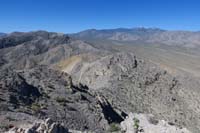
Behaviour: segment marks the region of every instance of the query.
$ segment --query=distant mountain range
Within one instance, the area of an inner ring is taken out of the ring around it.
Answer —
[[[189,48],[193,48],[200,47],[200,32],[182,31],[172,31],[164,30],[156,28],[135,28],[129,29],[123,28],[119,28],[117,29],[112,29],[100,30],[92,29],[83,31],[72,35],[73,37],[81,39],[90,40],[106,40],[115,41],[126,42],[152,44],[164,44],[168,45],[179,46]]]
[[[0,36],[2,36],[6,35],[6,33],[0,33]]]

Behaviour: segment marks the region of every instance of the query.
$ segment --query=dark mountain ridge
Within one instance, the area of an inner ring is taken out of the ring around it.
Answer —
[[[0,31],[0,37],[7,35],[5,34],[7,33],[1,33]]]

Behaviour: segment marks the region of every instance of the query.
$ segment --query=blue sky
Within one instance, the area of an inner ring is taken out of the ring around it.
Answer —
[[[154,27],[171,30],[191,30],[200,31],[200,0],[0,0],[0,32],[24,31],[43,30],[61,32],[70,33],[92,28],[101,29],[106,29],[124,27],[124,28],[143,27]]]

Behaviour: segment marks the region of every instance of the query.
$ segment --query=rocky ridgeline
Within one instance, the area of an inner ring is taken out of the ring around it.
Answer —
[[[21,70],[27,68],[33,68],[39,65],[47,65],[50,67],[53,65],[55,65],[62,60],[68,59],[70,57],[74,55],[77,55],[85,53],[93,53],[97,54],[101,51],[94,47],[90,44],[80,40],[75,40],[70,38],[68,35],[56,33],[52,33],[43,31],[39,31],[35,32],[21,33],[16,33],[8,34],[7,36],[0,38],[0,69],[2,68],[6,68],[11,67],[9,68]]]

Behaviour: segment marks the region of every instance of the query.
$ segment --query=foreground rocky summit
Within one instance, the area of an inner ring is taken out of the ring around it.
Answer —
[[[200,130],[200,120],[198,116],[200,113],[199,103],[200,93],[198,88],[199,82],[193,79],[180,77],[175,77],[148,60],[140,59],[136,54],[107,49],[102,49],[90,43],[74,39],[62,34],[39,31],[40,32],[20,33],[13,33],[0,38],[0,128],[0,132],[19,132],[24,132],[28,130],[35,132],[50,132],[54,133],[67,132],[92,132],[96,133],[119,132],[142,132],[149,133],[153,132],[174,133],[184,132],[187,133],[191,132],[198,133]],[[152,114],[153,121],[147,114]],[[133,116],[139,120],[133,120]],[[48,125],[49,122],[53,124]],[[131,112],[135,115],[130,114]]]
[[[120,125],[114,124],[112,124],[110,128],[107,132],[120,133],[166,133],[192,133],[185,128],[180,128],[175,126],[170,123],[165,122],[167,121],[161,120],[156,120],[153,115],[141,114],[136,114],[130,113],[124,121],[122,121]],[[85,132],[74,130],[67,129],[67,128],[62,125],[64,124],[57,123],[52,120],[49,118],[44,121],[41,120],[40,122],[38,121],[33,124],[25,125],[20,125],[20,127],[14,127],[7,132],[8,133],[46,133],[44,132],[51,133],[93,133],[90,131],[85,131]]]
[[[141,114],[136,114],[130,113],[128,117],[121,123],[121,131],[127,133],[141,133],[139,132],[146,133],[192,133],[185,128],[182,128],[174,126],[172,123],[169,123],[163,120],[156,120],[153,115]]]

